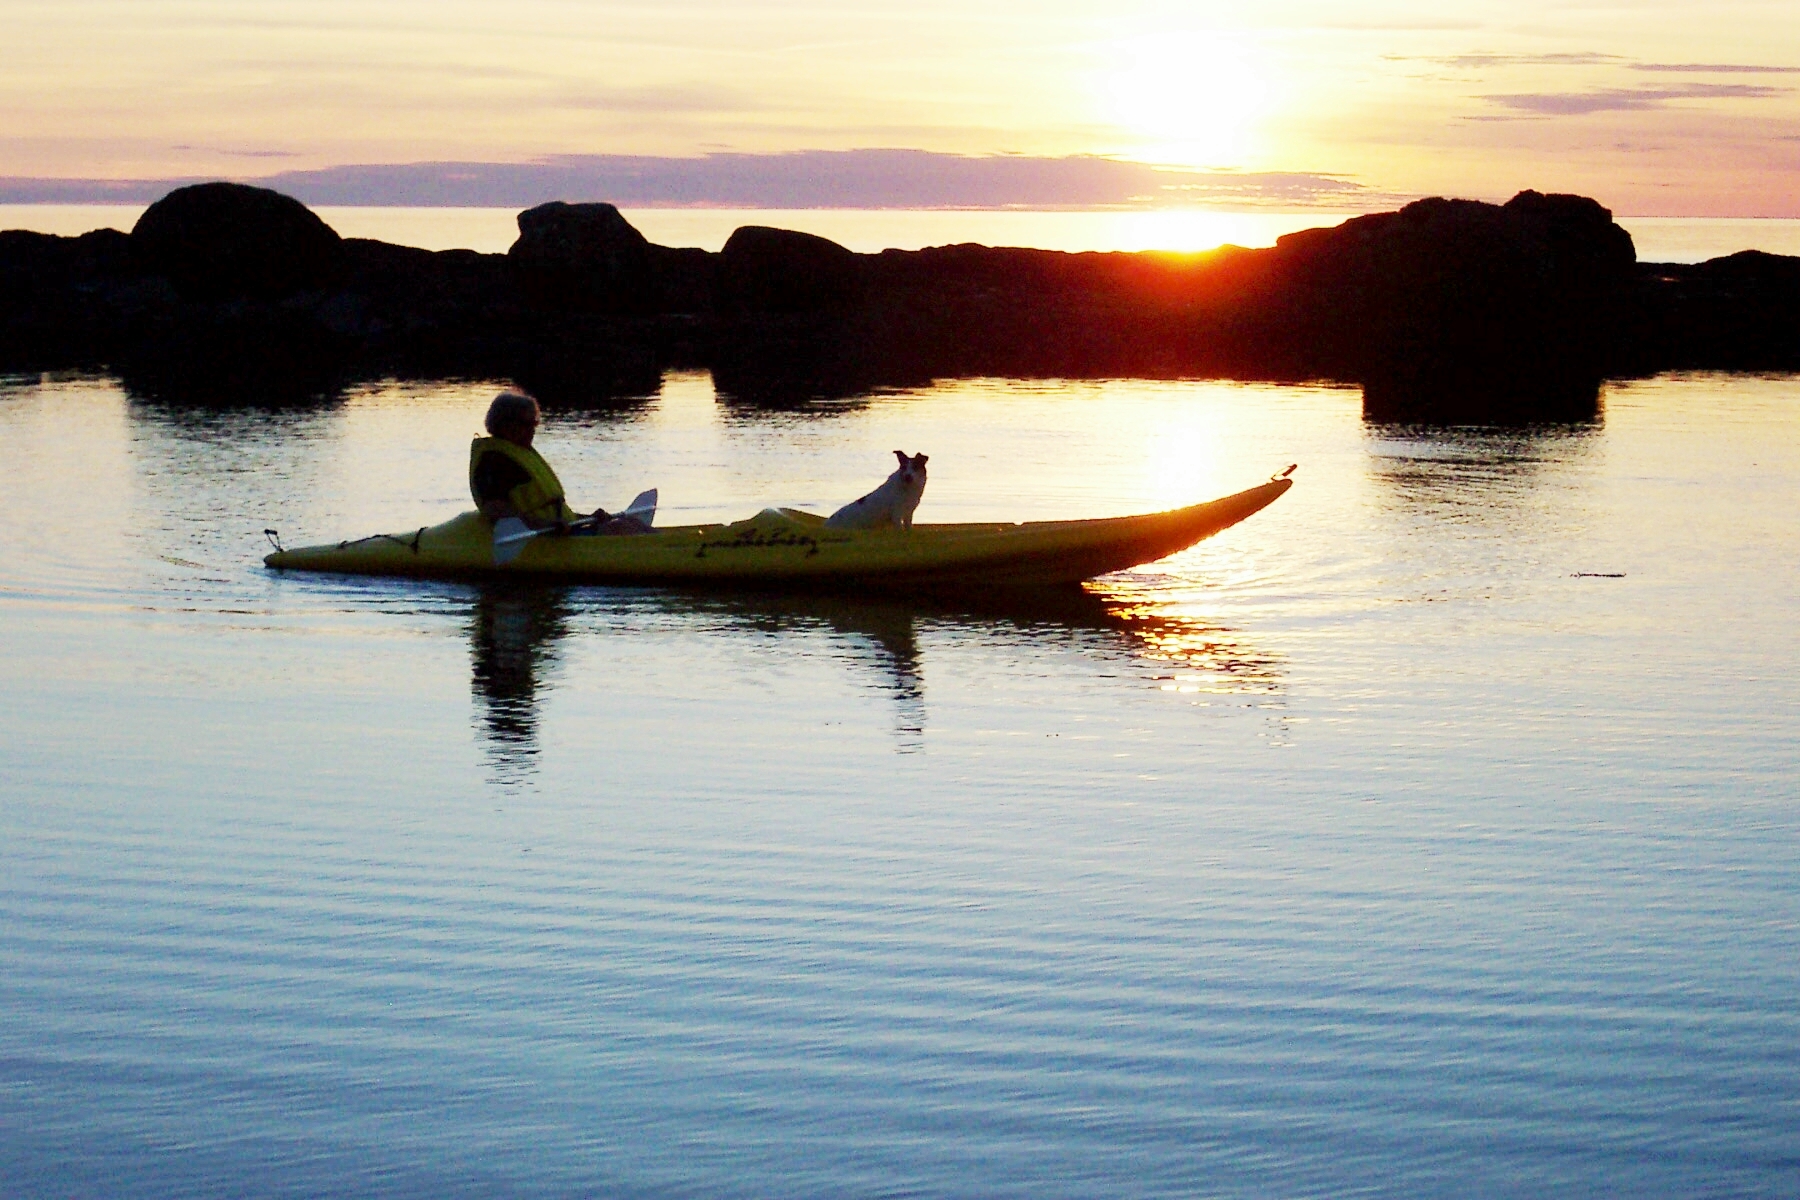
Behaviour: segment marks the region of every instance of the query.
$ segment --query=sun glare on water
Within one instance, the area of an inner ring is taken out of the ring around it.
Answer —
[[[1135,38],[1111,44],[1098,82],[1100,116],[1133,139],[1132,157],[1173,165],[1201,167],[1239,166],[1254,152],[1258,123],[1269,102],[1268,72],[1253,49],[1232,38],[1209,34],[1180,33]]]

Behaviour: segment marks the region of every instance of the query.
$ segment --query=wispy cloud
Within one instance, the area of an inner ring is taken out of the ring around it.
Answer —
[[[1177,199],[1189,202],[1240,202],[1253,204],[1290,203],[1307,205],[1323,203],[1340,204],[1375,199],[1364,184],[1338,175],[1299,173],[1174,172],[1163,172],[1177,181],[1162,183],[1157,192],[1143,199]]]
[[[1698,63],[1636,62],[1627,56],[1590,51],[1553,53],[1509,54],[1481,52],[1447,56],[1386,55],[1386,62],[1421,62],[1449,69],[1468,70],[1520,67],[1567,67],[1612,66],[1639,72],[1687,74],[1729,74],[1800,75],[1800,66],[1739,63]]]
[[[1386,56],[1388,61],[1407,61],[1422,62],[1453,69],[1482,69],[1518,66],[1584,66],[1616,64],[1625,61],[1621,56],[1592,52],[1567,52],[1561,53],[1517,54],[1479,53],[1450,56],[1414,56],[1392,55]]]
[[[1558,116],[1580,115],[1610,111],[1639,111],[1659,109],[1674,101],[1724,99],[1765,99],[1788,94],[1792,89],[1750,84],[1692,84],[1676,87],[1649,89],[1605,89],[1577,92],[1524,93],[1486,95],[1483,99],[1510,109],[1529,113]]]
[[[292,158],[301,157],[297,152],[277,149],[237,149],[208,147],[189,144],[175,144],[169,148],[176,151],[207,154],[235,158],[270,159]]]
[[[1722,74],[1800,74],[1800,66],[1784,66],[1751,64],[1709,63],[1633,63],[1630,69],[1647,72]]]
[[[175,188],[186,184],[204,182],[204,178],[177,178],[154,180],[109,180],[70,178],[0,177],[0,203],[13,204],[148,204]]]

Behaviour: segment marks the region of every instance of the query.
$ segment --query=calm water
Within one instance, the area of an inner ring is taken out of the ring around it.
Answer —
[[[969,242],[1071,251],[1205,250],[1227,243],[1248,247],[1271,247],[1284,233],[1339,224],[1353,213],[1326,211],[1276,212],[1197,209],[1128,211],[804,210],[627,209],[624,215],[654,243],[719,250],[738,226],[760,224],[815,233],[863,253]],[[518,236],[515,208],[402,208],[322,206],[317,213],[343,236],[371,238],[437,250],[463,247],[489,253],[504,252]],[[1619,216],[1618,221],[1632,233],[1641,262],[1696,262],[1749,249],[1800,256],[1800,219],[1672,218]],[[132,229],[145,205],[0,205],[0,229],[24,228],[70,236],[98,228]]]
[[[381,385],[305,409],[183,409],[135,399],[110,379],[18,380],[0,389],[0,791],[0,1192],[10,1196],[1796,1196],[1800,1176],[1800,380],[1700,377],[1612,387],[1597,425],[1510,432],[1369,427],[1351,390],[1184,383],[956,383],[793,415],[724,409],[698,374],[621,413],[552,413],[541,439],[579,503],[614,505],[656,483],[668,522],[742,516],[770,502],[826,507],[865,491],[901,447],[933,456],[921,521],[1126,513],[1234,491],[1298,461],[1297,487],[1267,512],[1175,559],[1100,583],[1086,599],[974,614],[894,604],[276,577],[259,566],[265,525],[291,543],[418,527],[465,507],[466,444],[493,384]]]

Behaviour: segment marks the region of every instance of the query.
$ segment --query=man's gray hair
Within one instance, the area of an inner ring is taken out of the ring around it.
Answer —
[[[498,434],[500,429],[535,422],[540,416],[539,403],[529,395],[513,391],[504,391],[497,395],[491,403],[485,418],[485,426],[490,434]]]

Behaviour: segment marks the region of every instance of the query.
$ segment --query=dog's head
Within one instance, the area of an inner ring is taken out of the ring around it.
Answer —
[[[895,454],[899,464],[896,473],[903,481],[924,480],[927,474],[926,467],[928,456],[922,453],[910,458],[902,451],[896,449]]]

